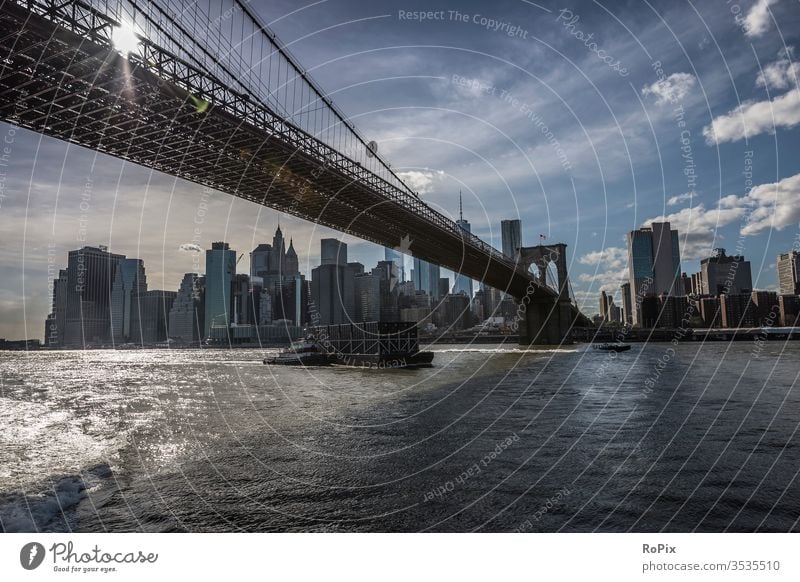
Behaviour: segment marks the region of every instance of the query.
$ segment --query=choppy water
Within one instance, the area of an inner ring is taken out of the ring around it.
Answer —
[[[520,350],[513,346],[438,346],[434,369],[380,370],[271,368],[261,364],[265,350],[0,352],[0,524],[6,531],[516,531],[784,531],[800,529],[800,451],[798,447],[800,343],[695,345],[640,344],[615,357],[578,346],[557,350]]]

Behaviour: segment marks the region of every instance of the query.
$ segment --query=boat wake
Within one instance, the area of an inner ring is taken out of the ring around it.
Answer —
[[[73,530],[75,509],[80,502],[87,497],[89,493],[99,488],[112,477],[112,471],[108,464],[101,464],[78,474],[58,477],[39,485],[36,493],[26,492],[0,494],[0,532],[8,533],[23,532],[68,532]]]

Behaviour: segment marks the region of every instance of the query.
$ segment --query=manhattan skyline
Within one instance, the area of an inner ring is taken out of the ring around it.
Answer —
[[[522,219],[522,244],[537,245],[539,233],[569,245],[570,272],[580,306],[591,311],[601,290],[617,293],[627,270],[625,233],[663,218],[681,233],[682,269],[690,273],[718,246],[752,261],[754,288],[777,290],[776,257],[796,247],[800,166],[796,156],[800,115],[794,50],[798,18],[788,2],[769,3],[769,12],[754,11],[760,3],[742,4],[742,22],[710,7],[696,7],[700,17],[685,22],[684,10],[664,3],[615,10],[578,2],[567,12],[550,5],[511,4],[490,10],[478,3],[441,4],[444,18],[418,21],[392,4],[364,7],[351,1],[294,11],[293,3],[252,3],[364,134],[378,143],[381,153],[430,206],[458,219],[457,191],[463,191],[464,214],[474,233],[500,249],[500,219]],[[194,251],[178,251],[182,244],[208,247],[213,240],[226,240],[236,249],[250,249],[268,239],[279,222],[292,231],[303,274],[318,261],[319,240],[341,234],[186,182],[3,124],[2,191],[0,214],[4,244],[0,282],[0,337],[37,337],[49,304],[46,281],[57,273],[59,257],[84,244],[106,244],[111,251],[144,259],[153,288],[177,289],[183,274],[192,270]],[[345,235],[352,259],[373,265],[384,252],[382,248]],[[588,36],[623,65],[627,76],[600,60],[584,40]],[[481,23],[483,17],[510,25],[493,31]],[[509,34],[512,24],[528,34]],[[404,11],[426,10],[411,3]],[[774,33],[779,20],[783,36]]]

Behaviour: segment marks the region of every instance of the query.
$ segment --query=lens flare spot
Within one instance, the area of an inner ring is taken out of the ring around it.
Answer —
[[[138,51],[139,43],[139,38],[133,26],[131,24],[123,24],[113,29],[112,34],[112,42],[115,48],[123,54],[126,55],[130,53],[134,53]]]

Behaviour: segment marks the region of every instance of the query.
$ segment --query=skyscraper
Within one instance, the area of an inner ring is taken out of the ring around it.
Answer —
[[[211,249],[206,251],[206,288],[204,322],[204,337],[211,337],[211,327],[215,325],[229,325],[232,320],[232,305],[231,294],[233,278],[236,271],[236,252],[230,249],[228,243],[222,242],[214,242]]]
[[[385,247],[385,255],[384,260],[394,262],[397,268],[398,282],[402,283],[406,281],[405,274],[405,255],[402,253],[391,248]]]
[[[321,240],[321,264],[324,265],[332,264],[345,265],[347,264],[347,245],[338,239],[328,238]]]
[[[173,291],[151,290],[132,294],[131,339],[135,343],[148,344],[165,341],[168,337],[169,314],[177,294]]]
[[[502,253],[512,258],[516,257],[517,251],[522,245],[521,222],[519,219],[501,220]]]
[[[779,292],[782,295],[796,295],[800,294],[800,254],[796,250],[791,252],[778,255],[777,265]]]
[[[379,261],[376,267],[372,269],[372,275],[379,277],[380,308],[379,317],[379,321],[388,322],[399,321],[400,317],[399,306],[400,285],[398,278],[398,269],[394,261]]]
[[[273,239],[272,248],[272,255],[270,261],[270,269],[271,273],[282,277],[285,271],[286,250],[283,235],[279,225],[278,225]]]
[[[54,279],[52,290],[52,304],[51,313],[47,316],[44,340],[44,344],[50,347],[59,347],[64,345],[65,321],[66,312],[67,290],[68,282],[66,269],[60,269],[58,278]]]
[[[111,319],[113,340],[115,344],[128,342],[131,338],[131,308],[133,295],[147,291],[146,275],[143,260],[124,258],[119,262],[115,271],[114,280],[112,287],[112,308]]]
[[[683,290],[680,284],[680,257],[678,231],[670,229],[670,222],[652,223],[651,226],[632,231],[628,234],[629,281],[631,288],[631,297],[633,325],[642,325],[641,308],[641,301],[637,302],[634,297],[643,297],[665,295],[683,296]]]
[[[428,294],[431,298],[435,298],[439,297],[439,290],[438,288],[440,276],[440,267],[436,265],[414,257],[414,267],[412,276],[416,291],[423,291]]]
[[[68,255],[66,311],[65,318],[65,344],[75,346],[90,343],[108,343],[112,340],[111,331],[111,294],[117,265],[126,257],[117,254],[109,253],[105,246],[93,247],[86,246],[78,250],[70,251]]]
[[[194,273],[186,273],[183,278],[180,287],[169,314],[168,326],[169,338],[182,342],[196,344],[202,339],[204,331],[204,314],[205,278]]]
[[[271,272],[272,246],[263,242],[257,246],[250,254],[250,276],[264,278],[268,276]]]
[[[284,236],[279,225],[274,235],[272,244],[260,244],[250,253],[251,261],[249,301],[249,313],[240,312],[239,323],[267,325],[278,319],[289,319],[293,321],[305,321],[308,296],[304,291],[306,282],[299,268],[299,259],[291,239],[287,249]],[[329,242],[323,242],[324,252],[329,253]],[[331,239],[337,243],[333,255],[338,253],[338,241]],[[239,287],[240,295],[244,287]]]
[[[285,273],[284,271],[284,276],[288,278],[293,278],[300,275],[299,266],[299,260],[296,252],[293,246],[293,240],[290,238],[290,244],[286,252],[284,263]]]
[[[702,259],[700,265],[700,277],[702,295],[718,296],[724,294],[749,294],[752,290],[752,280],[750,262],[746,261],[744,257],[739,255],[731,256],[726,255],[725,249],[719,248],[714,256]]]
[[[355,314],[355,300],[354,279],[356,275],[363,272],[363,266],[359,263],[347,263],[347,245],[336,239],[321,239],[321,264],[312,270],[311,294],[313,306],[309,308],[312,325],[325,325],[347,323]]]
[[[605,291],[601,291],[599,303],[600,311],[599,310],[600,317],[604,320],[608,320],[609,308],[613,302],[613,298],[608,296]]]
[[[626,324],[632,324],[632,318],[631,287],[629,282],[621,284],[621,294],[623,305],[622,304],[623,312],[623,319]]]
[[[463,293],[471,300],[473,292],[473,284],[470,278],[460,273],[456,272],[455,275],[455,280],[453,288],[453,293]],[[463,218],[463,210],[461,196],[461,192],[459,192],[459,219],[456,223],[467,236],[471,233],[471,226],[469,222]],[[466,260],[463,256],[462,260]]]
[[[360,322],[375,321],[380,321],[381,295],[381,279],[380,274],[374,271],[371,273],[361,273],[354,278],[354,290],[356,298],[355,303],[354,321]]]

